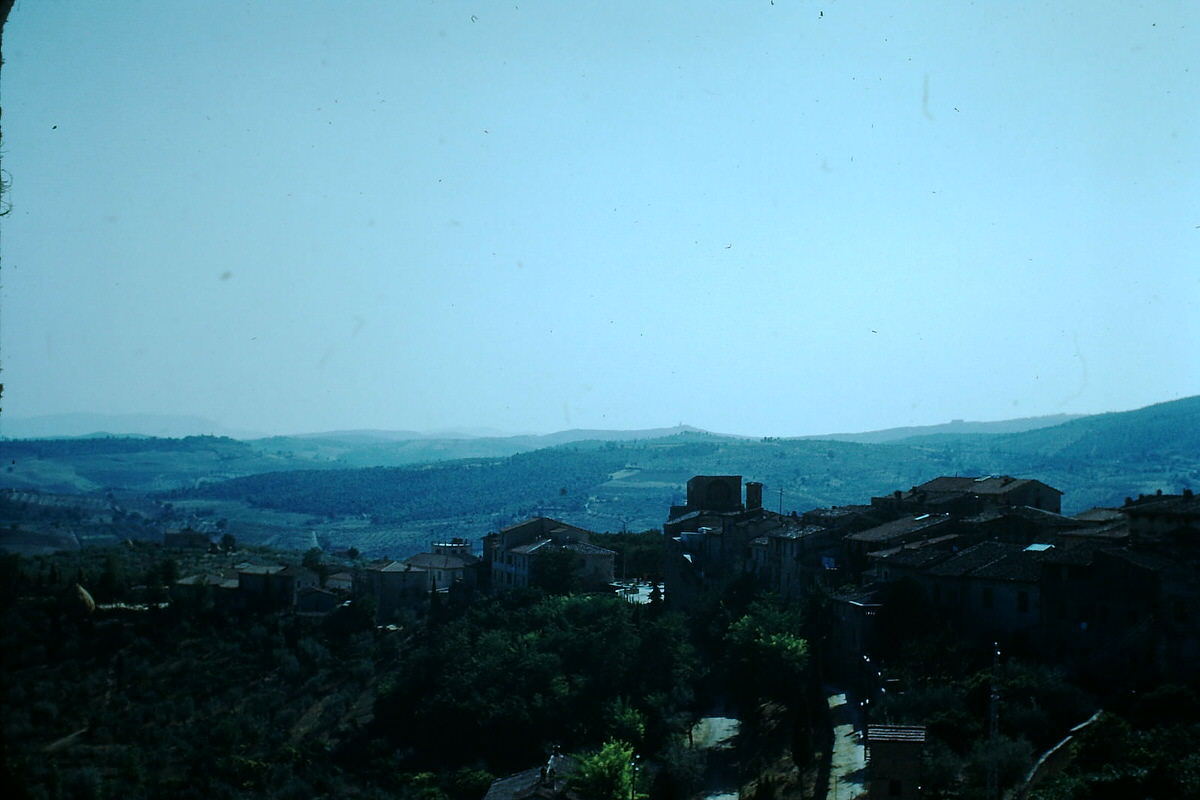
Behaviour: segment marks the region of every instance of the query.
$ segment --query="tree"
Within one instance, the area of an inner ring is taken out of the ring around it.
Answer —
[[[568,594],[579,590],[581,586],[580,567],[579,560],[575,552],[562,546],[548,544],[536,551],[531,565],[530,584],[540,588],[550,594]]]
[[[231,552],[236,549],[236,539],[230,532],[224,532],[220,538],[220,548],[226,553]]]
[[[610,739],[596,752],[581,759],[578,769],[569,780],[569,787],[584,800],[627,800],[634,797],[635,767],[633,757],[634,747],[620,740]]]
[[[645,734],[646,724],[646,719],[645,715],[622,698],[617,698],[606,704],[604,712],[604,723],[612,739],[641,745]]]
[[[320,548],[314,546],[304,553],[302,564],[305,568],[310,570],[318,575],[319,581],[321,586],[325,585],[328,572],[328,568],[323,559],[323,553]]]
[[[801,613],[783,604],[777,597],[753,602],[744,615],[730,626],[725,637],[733,685],[751,694],[749,699],[770,700],[785,703],[792,711],[800,711],[804,705],[805,691],[808,682],[810,661],[807,641],[799,635],[802,623]]]
[[[309,570],[316,571],[321,567],[323,554],[321,548],[313,546],[303,554],[302,565]]]

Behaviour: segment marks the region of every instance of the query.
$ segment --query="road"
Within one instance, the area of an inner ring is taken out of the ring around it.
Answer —
[[[718,711],[702,718],[691,728],[690,737],[692,747],[705,751],[706,763],[703,794],[699,795],[704,800],[738,800],[741,778],[734,752],[740,724],[736,718],[725,716]]]
[[[834,687],[826,687],[827,700],[834,731],[833,749],[830,767],[829,785],[826,796],[827,800],[852,800],[866,796],[866,755],[862,737],[861,720],[857,703],[844,692]]]

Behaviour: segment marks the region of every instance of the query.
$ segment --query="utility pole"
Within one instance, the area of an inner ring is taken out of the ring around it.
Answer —
[[[780,487],[779,492],[779,513],[781,517],[783,513],[783,489],[784,488]]]

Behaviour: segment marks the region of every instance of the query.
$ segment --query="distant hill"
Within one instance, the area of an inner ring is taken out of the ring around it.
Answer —
[[[158,415],[72,413],[24,417],[0,416],[0,436],[15,439],[39,439],[72,437],[147,436],[163,438],[176,438],[199,435],[229,436],[235,438],[255,438],[262,434],[228,428],[204,417],[184,415]]]
[[[1200,429],[1200,399],[1170,403],[1137,411],[1072,420],[1062,425],[1010,434],[933,434],[882,445],[812,439],[751,440],[687,431],[664,437],[620,442],[580,441],[505,458],[465,460],[423,466],[258,475],[223,483],[211,483],[179,493],[179,497],[247,502],[267,508],[325,515],[368,514],[392,523],[450,524],[454,517],[492,513],[506,519],[541,512],[601,531],[659,526],[670,504],[680,501],[688,477],[702,473],[735,473],[766,484],[766,504],[786,511],[857,503],[946,474],[1011,474],[1038,478],[1064,491],[1067,512],[1098,505],[1119,505],[1126,495],[1200,484],[1200,449],[1194,439]]]
[[[1082,417],[1084,415],[1054,415],[997,421],[972,421],[956,420],[938,425],[902,427],[859,433],[850,433],[804,436],[799,438],[844,441],[862,443],[884,443],[902,441],[915,437],[932,435],[993,434],[1014,433],[1056,426]]]
[[[240,539],[277,544],[326,542],[374,553],[402,554],[449,535],[476,538],[499,525],[535,514],[554,516],[597,531],[638,530],[660,526],[670,505],[682,501],[687,479],[696,474],[736,474],[765,483],[765,505],[785,511],[858,503],[944,475],[1008,474],[1039,479],[1064,491],[1064,510],[1070,513],[1098,505],[1120,505],[1126,496],[1196,487],[1200,482],[1200,400],[1200,396],[1126,412],[1090,416],[1015,432],[978,433],[936,425],[917,435],[871,443],[812,438],[762,439],[723,436],[687,428],[622,432],[571,431],[546,437],[393,440],[373,432],[238,441],[224,437],[72,439],[48,441],[0,441],[0,487],[72,494],[113,491],[121,504],[180,522],[203,525],[227,517]]]
[[[161,491],[244,475],[302,467],[312,469],[313,464],[265,452],[247,443],[226,437],[194,436],[177,439],[145,437],[86,437],[82,438],[0,441],[0,487],[60,493],[86,493],[113,489],[137,492]]]
[[[1064,503],[1076,508],[1092,505],[1119,504],[1124,497],[1161,489],[1175,491],[1200,484],[1200,397],[1190,397],[1134,410],[1081,417],[1056,426],[997,436],[935,435],[903,439],[902,444],[922,451],[939,453],[942,460],[1002,464],[1010,474],[1038,473],[1045,482],[1071,491]]]
[[[677,426],[672,428],[616,431],[592,430],[572,430],[543,435],[496,436],[488,437],[452,436],[390,431],[354,431],[270,437],[252,441],[254,445],[272,453],[310,460],[323,466],[399,466],[471,458],[496,458],[581,441],[630,441],[656,439],[681,433],[705,433],[689,426]]]

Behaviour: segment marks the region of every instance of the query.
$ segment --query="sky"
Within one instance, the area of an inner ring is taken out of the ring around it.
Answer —
[[[1128,409],[1200,393],[1200,3],[1104,2],[855,2],[848,0],[736,2],[439,2],[18,0],[4,31],[0,95],[9,214],[0,221],[0,356],[4,417],[80,412],[197,415],[232,428],[271,434],[350,429],[552,431],[574,428],[632,429],[687,424],[723,433],[781,436]]]

